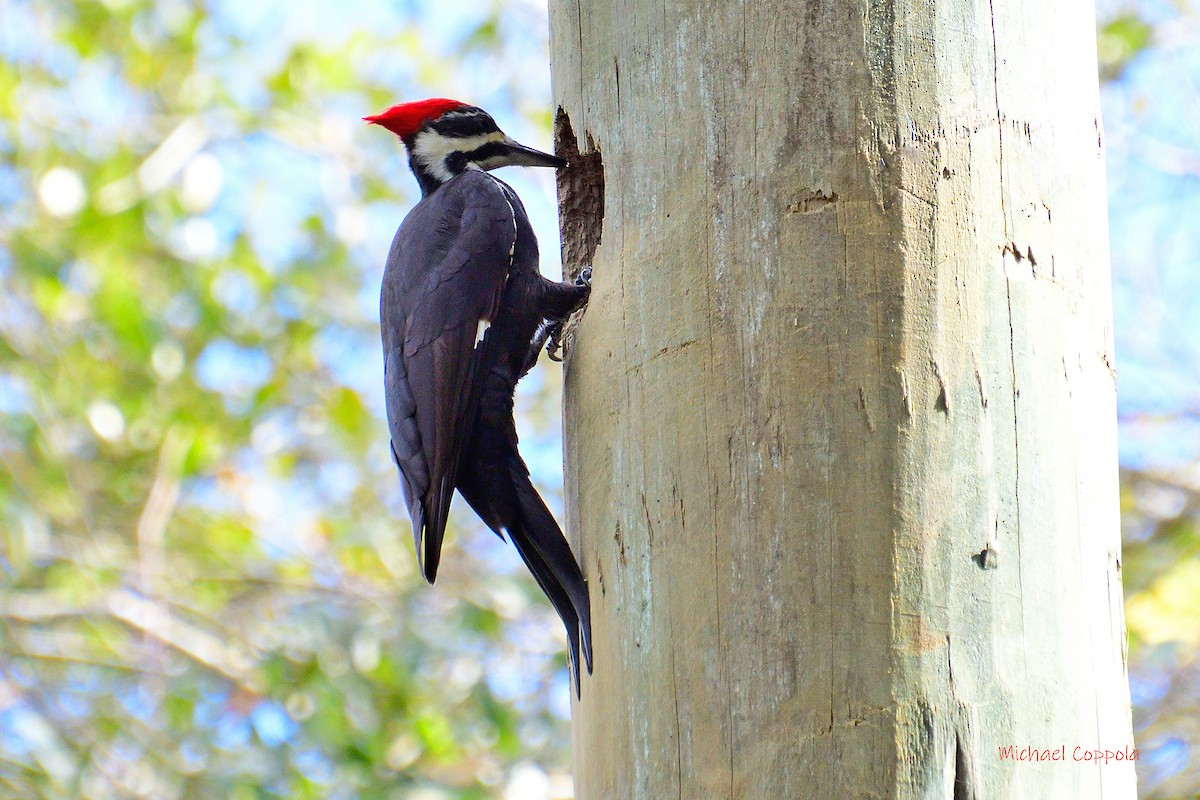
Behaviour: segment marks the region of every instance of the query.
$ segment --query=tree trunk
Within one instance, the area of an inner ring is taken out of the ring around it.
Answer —
[[[1082,760],[1084,751],[1132,749],[1124,653],[1108,253],[1091,0],[947,0],[943,2],[676,2],[551,0],[552,57],[561,149],[577,135],[581,151],[561,186],[566,264],[594,263],[594,292],[571,349],[566,388],[567,518],[592,593],[596,662],[573,716],[577,793],[580,800],[692,798],[1133,798],[1131,762]],[[1018,761],[1012,744],[1053,760]]]

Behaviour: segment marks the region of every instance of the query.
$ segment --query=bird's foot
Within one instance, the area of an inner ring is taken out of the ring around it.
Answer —
[[[549,335],[546,344],[546,351],[549,358],[553,361],[558,362],[562,362],[563,358],[562,354],[563,344],[563,331],[564,325],[562,321],[551,323],[548,327]]]
[[[592,284],[592,267],[584,267],[573,281],[575,286],[587,289],[572,310],[564,318],[546,323],[547,327],[546,351],[549,358],[556,362],[562,362],[564,346],[571,337],[580,315],[589,298]]]

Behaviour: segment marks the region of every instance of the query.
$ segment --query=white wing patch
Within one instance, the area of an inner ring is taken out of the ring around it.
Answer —
[[[513,229],[513,241],[509,253],[509,264],[511,266],[516,244],[517,232],[517,224],[515,210],[502,188],[502,194],[509,209],[512,221]],[[477,326],[477,330],[475,340],[475,347],[478,348],[483,340],[487,331],[490,327],[492,321],[485,319],[480,319]],[[501,288],[502,294],[507,283],[510,274],[506,271],[504,278],[504,282]]]

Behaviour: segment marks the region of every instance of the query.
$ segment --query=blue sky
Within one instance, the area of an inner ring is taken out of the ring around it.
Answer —
[[[1107,149],[1115,331],[1116,337],[1122,462],[1132,466],[1175,467],[1193,460],[1200,449],[1200,427],[1195,418],[1200,408],[1200,388],[1196,380],[1196,365],[1200,363],[1200,316],[1195,312],[1200,292],[1200,49],[1194,37],[1151,49],[1136,57],[1120,80],[1103,87],[1102,98]],[[1156,4],[1150,4],[1157,15],[1165,12]]]

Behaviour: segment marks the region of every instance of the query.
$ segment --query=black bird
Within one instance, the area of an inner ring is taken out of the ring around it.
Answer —
[[[393,457],[399,469],[421,571],[430,583],[435,581],[451,498],[455,488],[497,536],[506,533],[566,626],[572,675],[579,693],[580,649],[590,674],[592,667],[590,604],[586,582],[562,531],[531,483],[528,468],[519,454],[512,401],[517,381],[534,365],[548,330],[582,306],[590,294],[590,270],[575,282],[555,282],[540,275],[537,241],[521,201],[512,188],[487,171],[507,165],[562,167],[566,161],[520,144],[503,133],[485,110],[453,100],[438,98],[397,105],[366,119],[401,137],[423,196],[398,229],[387,259],[380,304],[387,412]]]

